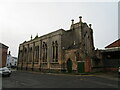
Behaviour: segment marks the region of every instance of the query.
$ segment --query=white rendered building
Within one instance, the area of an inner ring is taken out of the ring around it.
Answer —
[[[10,50],[8,56],[7,54],[6,66],[11,68],[15,68],[17,65],[17,58],[12,56],[11,57]]]

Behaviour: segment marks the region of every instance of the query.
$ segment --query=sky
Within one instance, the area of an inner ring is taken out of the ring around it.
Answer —
[[[66,2],[61,2],[57,0],[51,0],[51,2],[46,1],[48,0],[43,1],[33,0],[6,0],[1,0],[0,3],[0,42],[8,46],[9,46],[8,52],[9,51],[11,51],[12,56],[18,56],[18,52],[19,44],[24,43],[22,42],[30,40],[31,34],[34,38],[38,33],[38,37],[46,34],[57,30],[63,28],[61,29],[70,30],[71,20],[73,18],[75,23],[79,21],[79,16],[82,16],[82,21],[87,23],[88,24],[92,24],[94,43],[95,48],[102,49],[106,46],[118,39],[118,2],[109,0],[105,1],[97,2],[94,0],[91,2],[75,0],[74,2],[66,0]]]

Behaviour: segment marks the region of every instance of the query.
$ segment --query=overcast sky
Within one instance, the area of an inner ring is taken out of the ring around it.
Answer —
[[[85,22],[88,24],[92,24],[94,38],[94,42],[95,48],[103,49],[105,46],[109,44],[118,39],[118,3],[116,2],[42,2],[31,0],[26,0],[26,2],[22,1],[24,0],[18,1],[17,2],[13,0],[11,2],[9,1],[5,1],[0,3],[0,42],[5,44],[10,47],[9,48],[8,51],[10,50],[12,55],[15,56],[19,55],[18,54],[18,50],[19,44],[24,42],[30,40],[30,37],[32,34],[33,38],[36,36],[37,32],[39,36],[55,31],[61,28],[68,30],[70,27],[71,23],[71,19],[74,19],[76,23],[77,22],[79,21],[79,16],[82,16],[83,22]]]

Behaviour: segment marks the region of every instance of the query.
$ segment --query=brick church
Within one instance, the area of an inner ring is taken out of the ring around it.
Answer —
[[[82,21],[82,17],[80,15],[79,20],[80,21],[76,23],[75,24],[73,19],[69,30],[60,29],[56,31],[52,32],[42,36],[38,37],[38,35],[34,38],[33,39],[31,35],[31,39],[30,41],[26,41],[22,43],[19,45],[18,62],[18,70],[31,70],[45,72],[59,72],[63,71],[70,72],[81,72],[79,73],[86,72],[91,72],[92,70],[94,53],[94,48],[93,35],[93,31],[91,27],[91,24],[87,25],[88,24]]]

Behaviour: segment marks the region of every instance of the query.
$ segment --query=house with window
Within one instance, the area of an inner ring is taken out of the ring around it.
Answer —
[[[82,21],[82,17],[80,15],[79,20],[80,21],[76,23],[75,24],[73,19],[69,30],[60,29],[58,30],[47,34],[39,37],[38,36],[37,34],[35,38],[34,37],[33,39],[31,35],[31,40],[27,41],[25,41],[19,45],[18,58],[17,69],[26,70],[38,70],[44,72],[59,72],[64,71],[71,72],[69,71],[82,72],[91,72],[93,65],[92,61],[94,56],[94,46],[93,35],[93,31],[91,27],[91,24],[87,25],[88,24]]]
[[[17,58],[12,56],[9,50],[9,53],[7,55],[6,66],[10,68],[16,68],[17,66]]]
[[[0,67],[5,67],[6,65],[7,54],[8,46],[7,46],[4,44],[0,43]]]

